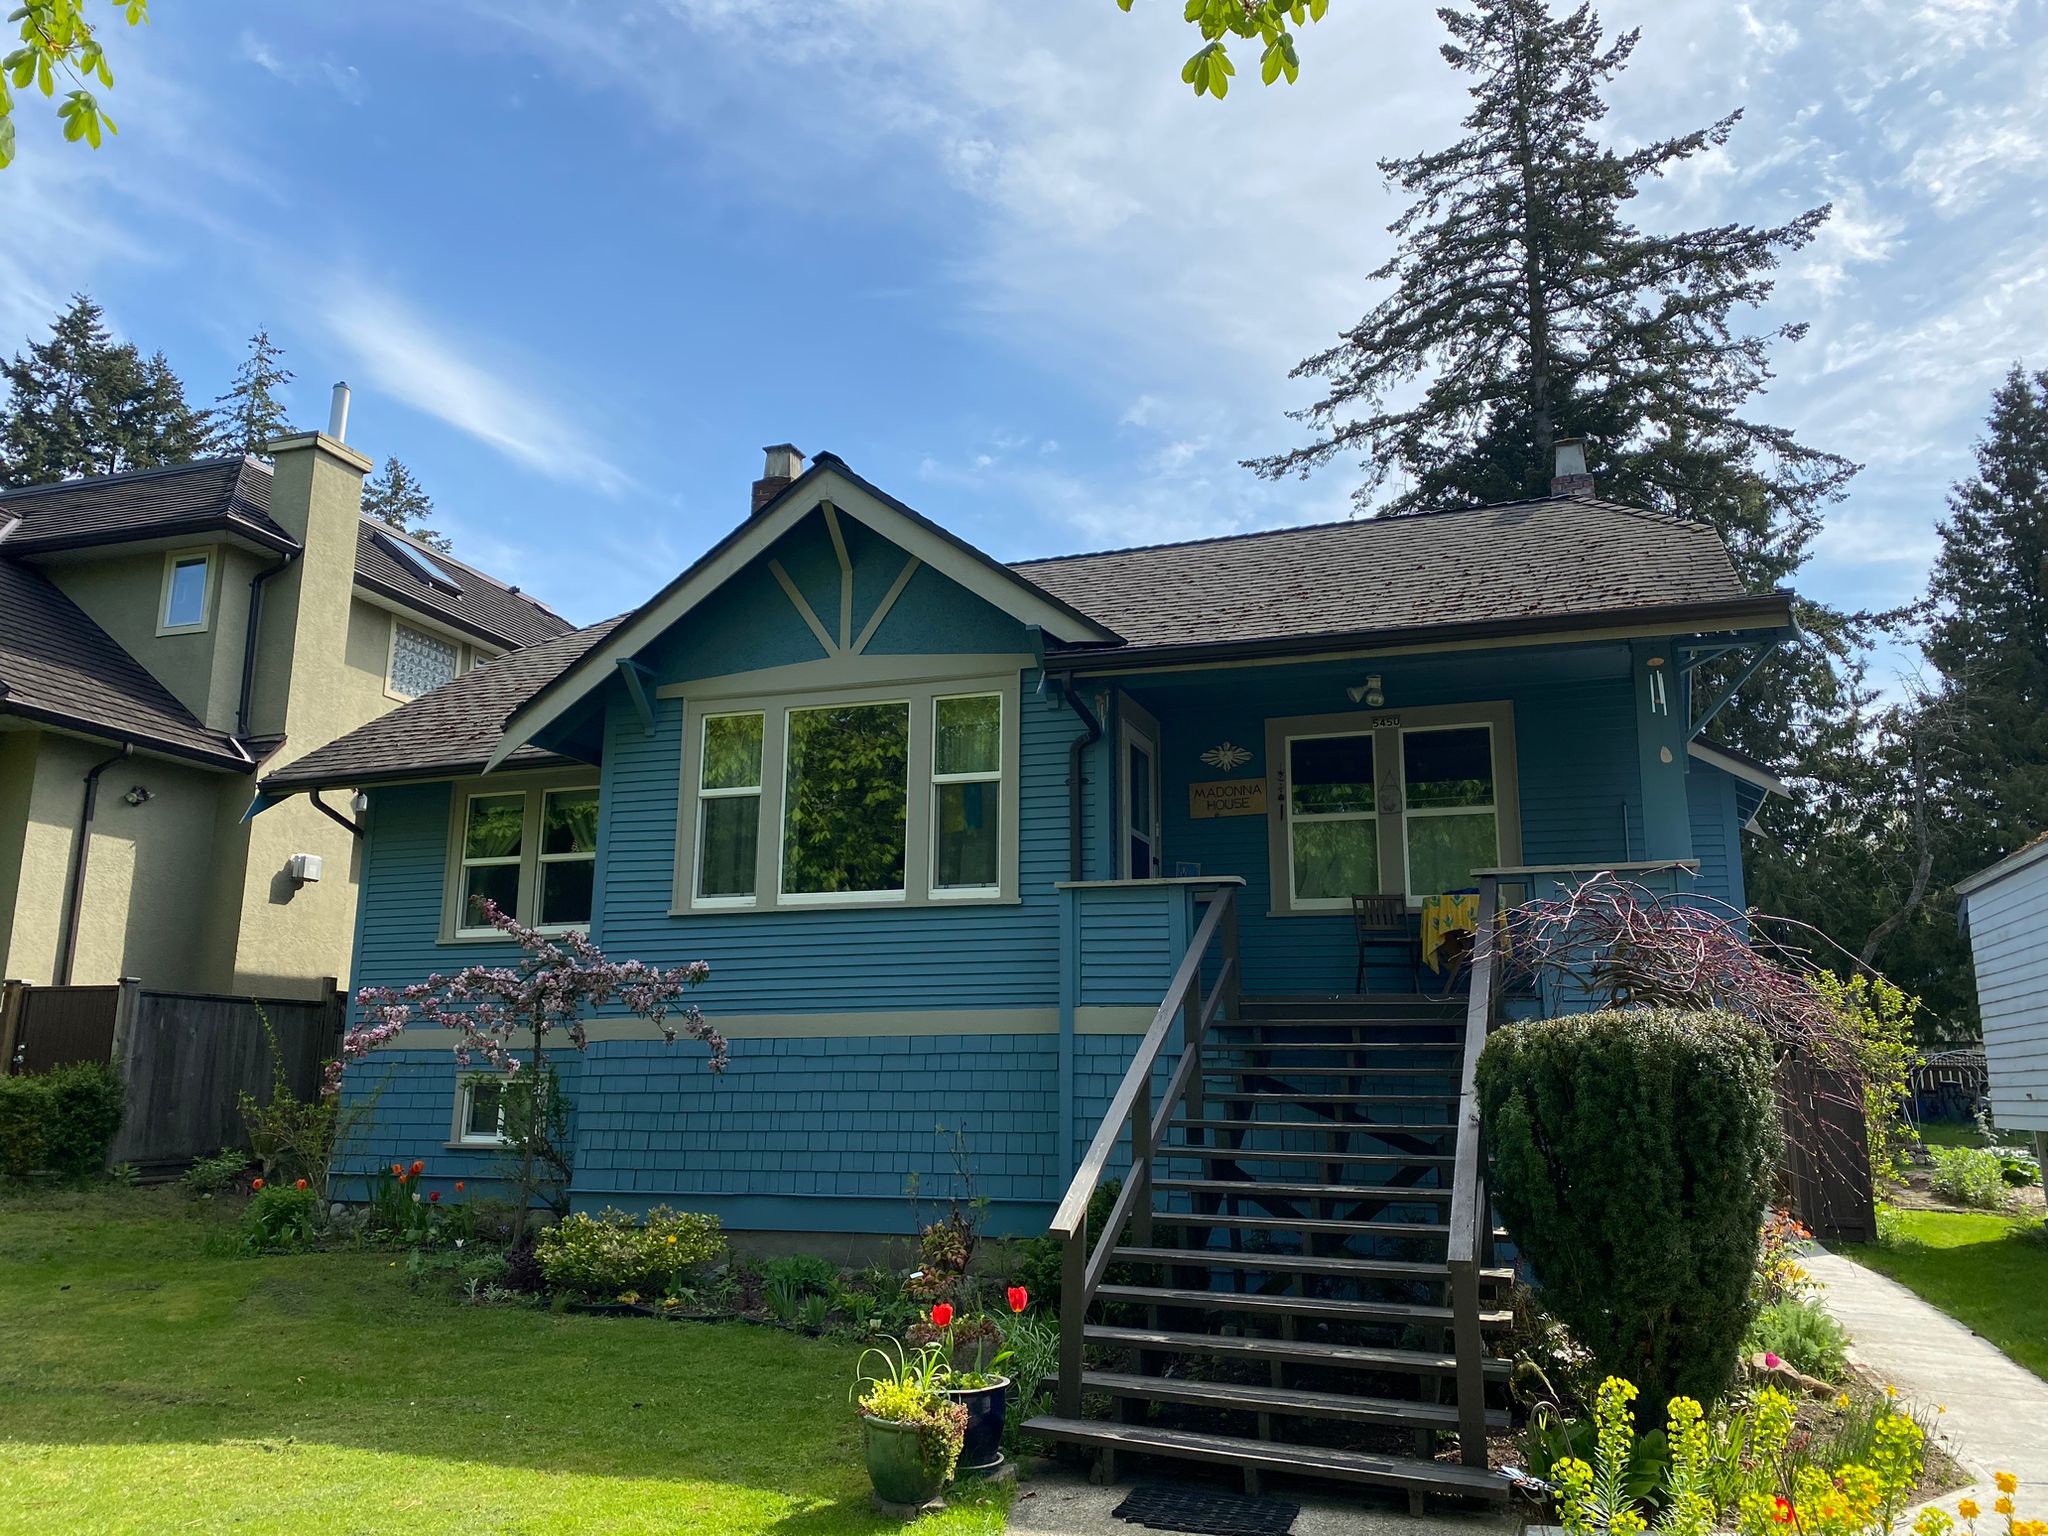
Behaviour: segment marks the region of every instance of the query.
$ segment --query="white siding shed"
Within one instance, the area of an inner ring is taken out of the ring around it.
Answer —
[[[2002,1128],[2048,1135],[2048,837],[2044,837],[1957,885],[1973,951],[1994,1121]]]

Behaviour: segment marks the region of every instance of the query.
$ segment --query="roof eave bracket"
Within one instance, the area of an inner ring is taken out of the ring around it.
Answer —
[[[651,739],[658,733],[652,703],[646,687],[653,677],[637,660],[627,657],[617,658],[616,666],[643,726],[644,735]]]
[[[1690,726],[1689,739],[1697,739],[1710,722],[1732,699],[1740,689],[1776,651],[1783,643],[1782,639],[1774,637],[1760,643],[1749,660],[1712,700]]]

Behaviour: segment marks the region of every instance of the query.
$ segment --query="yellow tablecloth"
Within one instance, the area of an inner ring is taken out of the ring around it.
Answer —
[[[1478,917],[1478,896],[1474,894],[1458,895],[1434,895],[1423,898],[1420,907],[1421,937],[1421,957],[1424,965],[1437,970],[1437,957],[1445,942],[1452,934],[1475,934]]]

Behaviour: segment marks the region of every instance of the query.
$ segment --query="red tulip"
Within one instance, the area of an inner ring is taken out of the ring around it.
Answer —
[[[1028,1290],[1021,1286],[1011,1286],[1006,1293],[1009,1305],[1013,1313],[1020,1313],[1025,1310],[1029,1302]]]
[[[428,1198],[430,1203],[438,1203],[441,1197],[441,1192],[437,1190],[430,1192]]]
[[[1796,1518],[1794,1507],[1780,1495],[1774,1498],[1772,1521],[1777,1524],[1792,1524]]]
[[[930,1319],[934,1326],[943,1329],[950,1325],[954,1316],[954,1309],[949,1303],[937,1303],[931,1310]]]
[[[410,1167],[410,1173],[416,1177],[424,1172],[424,1162],[420,1160],[415,1160]]]
[[[308,1187],[308,1180],[301,1178],[295,1182],[295,1189],[303,1191]]]
[[[264,1180],[259,1177],[252,1180],[251,1186],[252,1192],[261,1190],[264,1186]]]

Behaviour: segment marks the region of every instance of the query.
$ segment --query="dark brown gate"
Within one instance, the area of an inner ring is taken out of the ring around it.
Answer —
[[[12,1015],[14,1036],[6,1070],[16,1073],[37,1073],[78,1062],[106,1062],[110,1058],[120,994],[118,985],[10,988],[6,1007]]]
[[[1800,1052],[1782,1059],[1777,1072],[1777,1091],[1785,1143],[1781,1173],[1782,1193],[1794,1216],[1818,1238],[1824,1241],[1873,1242],[1878,1236],[1862,1094],[1853,1082]]]

